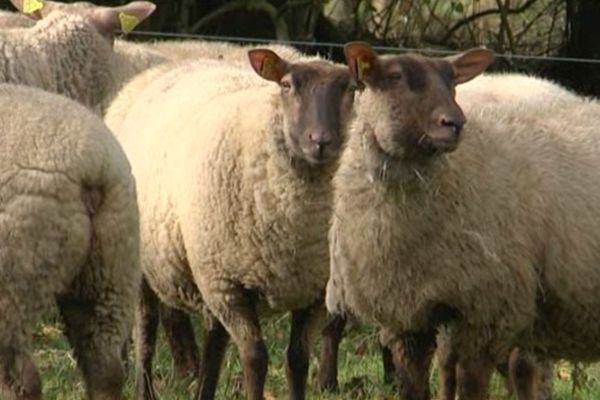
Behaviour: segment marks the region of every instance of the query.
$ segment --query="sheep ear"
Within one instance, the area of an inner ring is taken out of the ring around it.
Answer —
[[[283,77],[289,70],[289,64],[278,56],[275,52],[267,49],[254,49],[248,51],[248,56],[252,67],[256,73],[264,79],[279,83]]]
[[[126,5],[118,7],[100,7],[94,10],[88,17],[89,22],[102,34],[107,36],[111,36],[115,33],[120,30],[126,34],[134,30],[136,26],[149,17],[156,10],[156,5],[147,1],[135,1]]]
[[[21,13],[33,19],[38,20],[43,18],[42,10],[47,6],[46,2],[42,0],[10,0],[14,7]]]
[[[483,72],[494,60],[494,54],[488,49],[482,47],[468,50],[462,53],[453,56],[445,57],[445,59],[453,65],[455,73],[454,80],[454,84],[456,85],[464,83],[474,78]]]
[[[360,85],[364,83],[371,83],[375,78],[377,70],[379,66],[379,57],[368,43],[358,41],[347,43],[344,47],[344,52],[347,64],[350,69],[351,75],[356,82]]]

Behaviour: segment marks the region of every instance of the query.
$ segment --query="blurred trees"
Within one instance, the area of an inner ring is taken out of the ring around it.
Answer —
[[[158,6],[157,13],[140,28],[155,31],[302,41],[342,43],[349,40],[362,39],[375,44],[397,47],[452,49],[461,49],[477,45],[486,45],[499,53],[543,56],[554,55],[583,58],[600,58],[600,0],[153,0]],[[497,67],[544,73],[583,92],[600,94],[600,66],[593,64],[538,61],[522,61],[516,58],[504,58],[497,63]],[[98,4],[119,5],[128,0],[91,0]],[[0,0],[0,7],[9,9],[8,0]],[[303,47],[305,51],[317,51],[309,47]],[[332,55],[340,57],[338,49]]]

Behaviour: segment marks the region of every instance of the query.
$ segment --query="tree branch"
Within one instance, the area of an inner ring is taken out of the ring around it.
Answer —
[[[458,29],[465,25],[470,23],[477,19],[488,15],[501,13],[501,9],[497,8],[495,9],[491,9],[485,10],[475,14],[470,15],[470,16],[458,21],[451,27],[443,38],[441,43],[446,43]],[[505,14],[515,14],[520,13],[526,10],[538,1],[536,0],[529,0],[521,6],[513,9],[507,9]]]
[[[257,10],[265,12],[271,19],[275,28],[276,38],[279,40],[289,40],[289,35],[287,25],[283,19],[279,17],[279,11],[271,4],[265,0],[236,0],[225,4],[214,11],[203,17],[194,24],[190,29],[191,32],[196,32],[213,21],[230,12],[242,9],[251,10]]]

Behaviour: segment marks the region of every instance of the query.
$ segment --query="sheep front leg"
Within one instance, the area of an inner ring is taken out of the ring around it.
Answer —
[[[157,332],[159,316],[159,300],[144,278],[142,282],[136,315],[135,343],[136,355],[136,384],[135,398],[139,400],[151,400],[156,399],[153,387],[153,383],[152,362],[156,345]]]
[[[509,358],[508,367],[510,378],[514,387],[514,391],[518,400],[536,400],[536,393],[538,393],[538,372],[535,361],[532,357],[524,353],[516,347],[511,353]]]
[[[188,314],[183,311],[161,304],[160,309],[161,322],[174,360],[175,369],[180,377],[193,376],[198,376],[199,360],[199,353],[192,322]]]
[[[286,364],[289,392],[289,398],[292,400],[303,400],[306,395],[306,384],[308,375],[310,351],[310,345],[314,336],[314,328],[318,327],[325,314],[325,309],[321,301],[316,304],[305,308],[292,311],[292,319],[290,337],[287,353]]]
[[[217,387],[221,367],[227,344],[230,338],[229,334],[225,329],[219,320],[210,315],[206,315],[205,322],[207,330],[204,340],[202,356],[202,361],[198,380],[199,384],[197,400],[207,400],[214,399]]]
[[[473,360],[459,360],[456,370],[456,374],[458,397],[459,400],[488,400],[489,382],[494,365],[488,357],[480,357],[479,359]]]
[[[243,370],[246,395],[248,400],[263,400],[264,387],[268,365],[268,355],[267,348],[264,342],[258,316],[255,306],[254,296],[249,291],[234,287],[225,294],[222,286],[219,292],[204,291],[203,296],[210,310],[221,322],[234,341],[238,349]]]
[[[347,321],[346,317],[339,315],[335,315],[322,331],[322,340],[319,367],[318,381],[320,390],[329,391],[337,391],[338,387],[338,356],[339,346],[343,336],[343,332]]]
[[[430,368],[436,344],[435,338],[436,338],[435,332],[431,332],[409,333],[404,333],[395,337],[388,346],[392,353],[395,367],[397,382],[399,386],[401,397],[406,400],[430,400],[429,382]]]
[[[456,353],[451,348],[450,343],[442,339],[439,343],[437,355],[438,361],[438,367],[440,379],[440,400],[455,400],[456,394],[456,384],[457,386],[456,378],[458,358]]]

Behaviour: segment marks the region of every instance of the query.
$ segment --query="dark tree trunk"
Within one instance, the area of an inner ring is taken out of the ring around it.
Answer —
[[[577,58],[600,59],[600,0],[566,0],[567,13],[565,31],[565,41],[559,55],[565,57]],[[544,75],[558,82],[583,94],[600,96],[600,65],[588,63],[560,62],[555,62],[548,65],[543,71]]]

